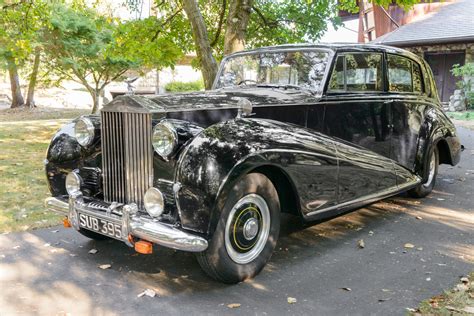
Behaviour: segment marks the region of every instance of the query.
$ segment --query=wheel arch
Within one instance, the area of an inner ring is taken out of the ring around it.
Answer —
[[[217,225],[220,215],[219,210],[223,208],[229,193],[235,185],[246,175],[252,173],[261,173],[269,179],[275,187],[280,201],[280,212],[290,213],[297,216],[301,216],[298,193],[290,177],[281,166],[278,166],[267,161],[265,161],[258,163],[252,161],[252,157],[247,157],[250,158],[237,165],[230,171],[218,192],[215,203],[212,208],[208,231],[209,235],[213,233]]]

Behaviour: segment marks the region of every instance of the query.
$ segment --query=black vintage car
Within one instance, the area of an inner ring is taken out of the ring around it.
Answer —
[[[223,60],[212,91],[148,97],[129,95],[119,97],[103,107],[100,116],[83,116],[62,127],[52,140],[47,153],[46,171],[52,196],[45,201],[48,209],[67,215],[66,224],[70,224],[82,234],[93,239],[114,238],[123,241],[142,253],[150,253],[154,244],[185,251],[196,252],[199,263],[210,276],[223,282],[233,283],[255,276],[269,260],[278,238],[281,212],[294,213],[307,222],[315,222],[334,217],[359,207],[407,191],[412,197],[424,197],[433,189],[439,164],[458,164],[461,147],[455,128],[442,110],[432,75],[427,63],[411,53],[391,47],[364,45],[286,45],[236,53]]]

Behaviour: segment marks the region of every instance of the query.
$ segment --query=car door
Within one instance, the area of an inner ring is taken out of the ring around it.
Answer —
[[[384,91],[383,52],[344,52],[337,55],[324,99],[325,106],[324,127],[323,132],[327,135],[344,140],[336,143],[336,149],[339,160],[339,186],[338,201],[342,203],[373,194],[395,186],[396,182],[393,165],[390,159],[391,152],[391,100]]]
[[[425,100],[424,86],[424,82],[420,65],[412,59],[403,56],[392,54],[387,54],[388,86],[388,90],[391,95],[393,100],[392,107],[392,126],[391,153],[390,157],[400,165],[412,171],[414,168],[419,137],[421,126],[424,120],[424,114],[428,104]]]

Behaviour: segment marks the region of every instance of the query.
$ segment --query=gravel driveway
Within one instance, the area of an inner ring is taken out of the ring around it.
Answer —
[[[21,314],[61,315],[66,314],[78,315],[183,314],[263,314],[360,315],[377,314],[404,315],[407,307],[416,307],[420,301],[450,288],[463,276],[474,269],[474,132],[459,127],[460,138],[466,148],[459,167],[442,166],[435,190],[427,199],[416,200],[401,196],[389,199],[328,222],[307,228],[300,227],[296,218],[288,217],[283,220],[282,232],[278,248],[265,270],[255,280],[231,286],[215,282],[206,277],[200,269],[193,255],[156,247],[153,255],[139,255],[120,242],[112,241],[98,242],[90,241],[72,230],[61,227],[0,235],[0,315]],[[156,297],[136,296],[147,289],[155,291]],[[365,248],[358,247],[359,240],[364,240]],[[104,264],[111,265],[107,270],[98,267]],[[295,303],[289,304],[288,297],[297,299]],[[231,310],[228,304],[241,304]],[[98,251],[94,254],[89,253],[92,248]]]

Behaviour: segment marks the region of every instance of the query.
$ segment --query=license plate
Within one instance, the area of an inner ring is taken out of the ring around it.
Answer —
[[[83,213],[79,213],[79,226],[88,230],[90,230],[101,234],[107,236],[118,239],[121,239],[121,229],[122,231],[121,225],[102,219],[91,216]]]

